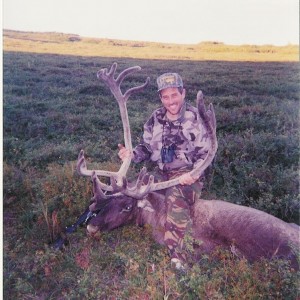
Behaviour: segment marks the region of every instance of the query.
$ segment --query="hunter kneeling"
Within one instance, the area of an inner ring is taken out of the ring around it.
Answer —
[[[212,146],[211,140],[204,124],[204,120],[200,117],[198,109],[192,106],[185,101],[186,91],[183,86],[182,78],[176,73],[165,73],[157,78],[158,93],[163,106],[154,111],[149,119],[145,124],[142,142],[131,151],[123,146],[119,144],[119,156],[123,161],[129,158],[136,163],[151,160],[157,164],[156,170],[154,175],[155,182],[168,181],[178,177],[179,184],[165,189],[165,196],[167,216],[164,228],[164,241],[169,251],[172,265],[179,269],[183,267],[186,257],[184,249],[183,241],[185,233],[190,229],[192,224],[191,211],[193,204],[199,199],[203,185],[204,174],[200,172],[195,174],[192,170],[196,171],[196,166],[202,164]]]

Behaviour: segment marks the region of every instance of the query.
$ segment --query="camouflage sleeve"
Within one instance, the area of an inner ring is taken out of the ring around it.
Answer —
[[[136,146],[133,151],[133,160],[135,163],[139,163],[146,160],[149,160],[151,156],[151,152],[149,152],[148,148],[145,144],[141,143]]]
[[[136,146],[133,151],[133,156],[134,154],[133,160],[135,163],[139,163],[146,160],[146,161],[150,160],[150,158],[152,154],[152,150],[150,144],[149,145],[152,135],[152,133],[154,121],[154,116],[152,115],[149,120],[145,123],[144,127],[144,131],[141,143]]]

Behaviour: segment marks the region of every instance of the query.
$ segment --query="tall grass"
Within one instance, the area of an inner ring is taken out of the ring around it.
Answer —
[[[197,90],[202,89],[208,102],[213,102],[217,115],[219,148],[212,173],[203,195],[207,199],[216,198],[258,208],[289,222],[299,223],[298,175],[299,145],[299,98],[298,65],[294,63],[215,62],[211,61],[200,62],[101,58],[5,52],[3,61],[4,75],[3,89],[4,93],[3,109],[4,131],[3,147],[4,161],[3,168],[4,242],[4,299],[297,299],[297,274],[285,261],[263,261],[251,264],[220,249],[210,257],[203,257],[199,263],[193,265],[191,252],[191,267],[186,274],[177,273],[170,269],[166,250],[153,242],[148,228],[127,227],[108,233],[101,233],[93,239],[87,236],[83,227],[71,236],[69,246],[62,252],[55,252],[49,245],[64,227],[74,222],[76,218],[87,206],[92,195],[91,184],[88,179],[79,177],[74,170],[78,152],[84,148],[90,165],[112,170],[118,168],[117,144],[123,140],[122,126],[116,103],[109,91],[96,77],[96,72],[103,67],[109,67],[115,59],[119,64],[119,70],[135,65],[140,65],[142,70],[122,83],[124,89],[143,83],[148,75],[151,79],[150,86],[143,92],[129,100],[128,107],[133,139],[133,144],[137,143],[142,133],[142,126],[153,109],[159,106],[155,83],[156,76],[168,70],[178,72],[183,76],[187,91],[187,100],[194,104]]]

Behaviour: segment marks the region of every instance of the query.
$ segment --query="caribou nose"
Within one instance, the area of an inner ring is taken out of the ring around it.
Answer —
[[[93,235],[99,230],[99,227],[98,226],[94,226],[90,224],[88,225],[87,226],[87,230],[88,234]]]

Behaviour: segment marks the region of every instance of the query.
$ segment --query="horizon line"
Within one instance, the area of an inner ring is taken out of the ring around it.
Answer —
[[[164,42],[158,41],[142,40],[130,39],[103,37],[87,36],[75,33],[66,32],[58,31],[38,31],[26,30],[14,29],[4,28],[3,27],[2,32],[4,36],[4,31],[11,31],[23,33],[42,33],[47,34],[47,33],[51,34],[52,33],[68,35],[77,36],[83,38],[101,39],[112,40],[124,41],[135,42],[154,43],[161,44],[182,45],[198,45],[203,43],[212,44],[218,45],[218,44],[222,45],[233,46],[248,46],[267,47],[265,46],[279,47],[298,46],[299,48],[299,41],[298,44],[289,42],[287,44],[283,45],[277,45],[268,43],[264,44],[247,43],[235,44],[229,44],[223,41],[211,40],[200,41],[196,43],[186,43]]]

